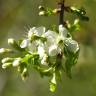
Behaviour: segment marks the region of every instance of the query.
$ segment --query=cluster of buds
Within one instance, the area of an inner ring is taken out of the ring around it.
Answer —
[[[42,6],[39,6],[39,11],[40,9],[39,15],[42,16],[48,16],[57,14],[62,10],[59,8],[54,9],[48,8],[46,8]]]

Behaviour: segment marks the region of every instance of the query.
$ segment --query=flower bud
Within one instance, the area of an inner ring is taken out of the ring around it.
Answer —
[[[20,65],[21,63],[21,58],[16,58],[16,60],[14,60],[12,64],[14,68],[15,67],[16,67]]]
[[[15,49],[19,51],[24,51],[24,49],[22,49],[14,39],[10,38],[9,40],[8,38],[8,44],[10,45]]]
[[[79,19],[75,19],[74,24],[78,24],[79,23]]]
[[[21,73],[22,80],[25,80],[26,79],[28,75],[28,71],[26,67],[22,70],[24,71]]]
[[[7,52],[12,52],[12,50],[11,49],[1,48],[0,49],[0,54],[9,53]]]
[[[37,7],[40,9],[38,10],[44,10],[44,7],[42,6]]]
[[[55,9],[52,11],[55,15],[56,14],[62,10],[58,9]]]
[[[12,62],[13,60],[13,58],[12,58],[6,57],[8,58],[3,58],[1,62],[3,63]]]
[[[11,63],[4,63],[2,66],[3,69],[5,69],[11,65],[13,64]]]
[[[21,43],[20,46],[21,48],[25,48],[28,47],[29,43],[29,40],[28,39],[24,39]]]
[[[72,11],[76,11],[79,12],[79,10],[75,7],[71,6],[73,7],[70,7]]]
[[[9,39],[8,40],[8,44],[13,45],[15,42],[16,41],[12,38],[11,38]]]
[[[40,11],[39,14],[39,16],[44,16],[45,15],[45,11]]]

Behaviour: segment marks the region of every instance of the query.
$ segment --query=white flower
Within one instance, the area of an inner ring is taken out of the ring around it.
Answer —
[[[74,40],[70,39],[72,38],[68,38],[65,40],[65,44],[70,52],[76,53],[79,49],[79,47],[78,43]]]

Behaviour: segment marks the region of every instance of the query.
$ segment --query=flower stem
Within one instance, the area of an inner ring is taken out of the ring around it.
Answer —
[[[61,12],[60,10],[59,21],[59,25],[62,25],[60,24],[64,25],[64,4],[65,0],[60,0],[59,7],[60,5]]]

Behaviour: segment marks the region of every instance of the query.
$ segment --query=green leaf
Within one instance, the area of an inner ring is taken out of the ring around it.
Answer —
[[[72,76],[71,77],[71,72],[72,66],[74,66],[77,62],[79,54],[79,50],[75,53],[70,52],[65,45],[64,52],[66,58],[65,67],[65,71],[68,77],[71,78]]]
[[[70,33],[75,32],[80,30],[80,25],[78,24],[74,24],[68,29]]]

